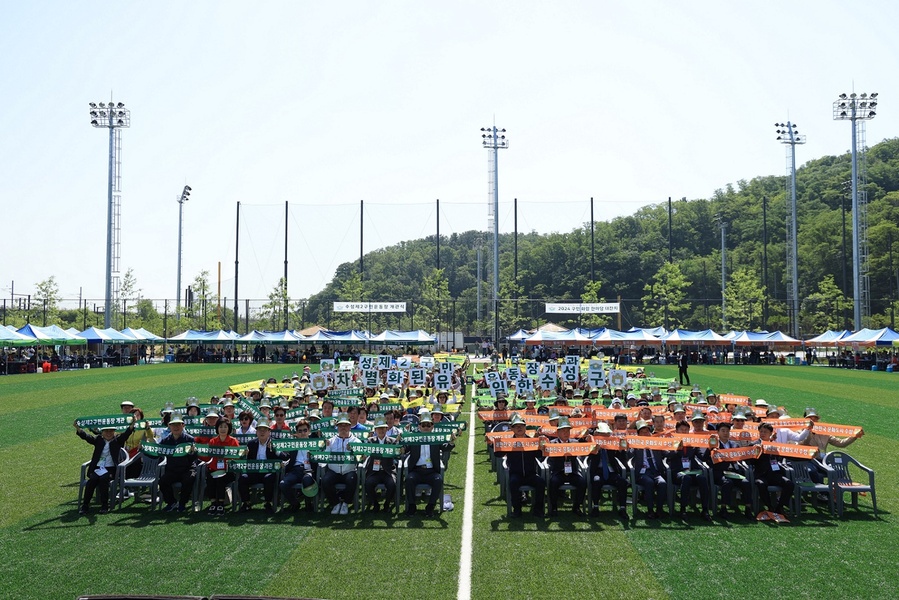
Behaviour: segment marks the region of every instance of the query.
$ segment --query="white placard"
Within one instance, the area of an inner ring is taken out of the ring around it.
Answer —
[[[340,389],[342,390],[349,389],[352,387],[352,383],[351,372],[341,370],[334,373],[334,384],[336,389]]]
[[[401,356],[396,358],[396,368],[403,370],[409,370],[412,366],[412,361],[410,357],[406,356]]]
[[[538,380],[539,387],[543,390],[551,389],[555,388],[557,384],[557,380],[558,376],[555,372],[548,371],[541,374]]]
[[[616,387],[622,387],[626,385],[627,381],[627,371],[618,369],[610,369],[609,372],[609,382],[611,386]]]
[[[351,360],[342,360],[340,363],[338,368],[342,371],[353,371],[355,368],[355,362]]]
[[[379,384],[379,372],[375,369],[367,369],[362,371],[363,380],[366,387],[377,387]]]
[[[406,312],[406,302],[333,302],[333,312],[353,312],[372,313],[376,312],[385,313],[391,313]]]
[[[447,373],[451,375],[454,371],[454,367],[453,363],[449,362],[438,362],[437,365],[438,371],[442,373]]]
[[[535,391],[536,386],[534,380],[528,377],[524,377],[517,380],[516,387],[517,391],[519,395],[524,395]]]
[[[310,382],[314,390],[319,391],[326,390],[328,386],[327,379],[323,373],[319,373],[312,374]]]
[[[410,386],[417,387],[424,386],[426,383],[426,370],[422,368],[414,368],[409,370],[409,382]]]
[[[587,380],[591,388],[591,389],[604,387],[605,383],[605,374],[604,369],[600,368],[596,369],[590,368],[587,374]]]
[[[540,367],[539,363],[535,362],[527,362],[526,365],[526,373],[528,377],[535,378],[539,376],[540,371]]]
[[[375,355],[361,355],[359,363],[360,367],[363,371],[377,368],[377,363],[378,357]]]
[[[400,370],[392,369],[387,371],[387,384],[391,386],[400,386],[404,383],[405,377],[405,373]]]
[[[566,355],[564,360],[564,364],[565,364],[572,365],[570,364],[578,365],[580,362],[580,357],[577,355]]]
[[[506,379],[512,382],[517,381],[521,376],[520,370],[516,367],[511,367],[506,369]]]
[[[497,393],[502,392],[507,393],[506,381],[500,379],[489,383],[489,387],[491,395],[495,397]]]
[[[488,384],[492,384],[493,382],[501,380],[501,377],[498,371],[489,371],[485,373],[485,379]]]
[[[545,313],[585,314],[616,314],[620,312],[620,303],[546,303]]]
[[[429,369],[433,368],[435,364],[435,360],[434,357],[419,357],[419,365],[424,368]]]
[[[378,355],[377,360],[377,364],[378,364],[377,368],[380,370],[386,370],[390,369],[392,360],[390,355]]]
[[[332,359],[320,359],[320,370],[323,372],[329,372],[334,370],[335,366],[335,361]]]
[[[434,388],[437,390],[449,390],[451,386],[451,376],[450,374],[438,372],[434,374]]]

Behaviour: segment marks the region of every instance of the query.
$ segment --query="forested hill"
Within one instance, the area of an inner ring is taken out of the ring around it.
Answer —
[[[785,176],[764,176],[729,184],[709,198],[675,200],[671,236],[673,263],[668,265],[668,203],[644,207],[632,215],[595,223],[595,285],[591,285],[591,245],[590,222],[568,233],[518,233],[518,284],[514,278],[514,234],[502,234],[500,241],[500,320],[504,335],[546,319],[542,303],[547,300],[623,300],[622,327],[664,325],[666,313],[670,327],[700,328],[761,328],[764,315],[763,230],[767,222],[768,328],[789,327],[788,278],[785,243],[789,196]],[[440,237],[440,272],[436,271],[435,236],[405,242],[369,253],[364,257],[365,275],[360,282],[358,260],[340,265],[332,281],[320,292],[307,300],[305,322],[329,323],[332,329],[369,326],[368,315],[331,313],[332,300],[407,301],[407,312],[402,315],[372,315],[372,329],[399,328],[450,329],[492,331],[492,235],[472,231]],[[852,297],[852,240],[850,191],[851,157],[827,156],[806,163],[797,171],[800,322],[803,332],[847,326],[843,260],[843,210],[845,206],[847,294]],[[892,264],[890,245],[899,241],[899,139],[888,139],[867,151],[867,210],[871,312],[870,327],[890,323],[890,298],[896,298],[899,253]],[[726,223],[727,323],[721,321],[721,232],[718,219]],[[477,247],[482,246],[482,322],[477,324]],[[580,324],[598,325],[604,317],[584,316]],[[763,203],[767,205],[767,219],[763,218]]]

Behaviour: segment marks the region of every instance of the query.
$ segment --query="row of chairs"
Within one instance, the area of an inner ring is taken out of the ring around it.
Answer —
[[[812,505],[818,509],[819,495],[827,495],[830,514],[843,517],[845,505],[845,494],[851,494],[851,506],[857,510],[859,494],[870,493],[874,514],[877,515],[877,509],[874,471],[844,452],[830,452],[820,461],[797,460],[783,459],[782,466],[794,484],[793,498],[788,500],[793,516],[799,517],[806,497],[810,498]],[[509,476],[505,457],[498,457],[488,445],[492,471],[496,472],[501,498],[505,498],[508,516],[512,514],[512,496],[508,484]],[[638,484],[638,471],[630,460],[626,465],[617,460],[613,466],[629,483],[632,516],[636,517],[639,497],[644,491]],[[719,508],[720,487],[715,483],[710,464],[701,462],[707,484],[710,501],[710,511],[714,514]],[[760,510],[759,492],[751,465],[743,463],[745,476],[750,482],[751,496],[750,505],[756,515]],[[670,465],[664,460],[665,478],[668,483],[666,500],[670,515],[674,514],[676,485]],[[601,490],[602,495],[608,493],[613,509],[617,511],[615,489],[613,485],[604,485]],[[593,487],[588,479],[586,494],[587,506],[600,504],[602,498],[593,499]],[[540,471],[548,489],[550,476],[546,459],[538,461]],[[589,457],[577,457],[581,473],[589,473]],[[853,467],[862,473],[864,481],[860,482],[854,479],[849,467]],[[817,483],[812,473],[816,469],[825,475],[823,483]],[[768,491],[779,494],[784,492],[779,486],[770,486]],[[524,485],[521,491],[532,492],[534,488]],[[562,485],[561,490],[573,489],[572,486]]]
[[[130,495],[136,500],[143,495],[148,496],[152,510],[160,503],[159,481],[165,471],[165,458],[153,457],[140,452],[128,460],[125,455],[110,483],[111,508],[114,509]],[[192,510],[197,511],[202,510],[206,492],[206,463],[199,463],[192,493]],[[355,511],[360,512],[368,503],[365,481],[368,465],[364,462],[357,465],[357,485],[353,493]],[[408,456],[397,464],[397,483],[395,497],[390,499],[397,513],[403,505],[403,493],[405,489],[405,477],[408,470]],[[320,510],[324,499],[321,487],[322,476],[326,467],[322,463],[318,467],[317,478],[320,492],[314,499],[316,512]],[[242,500],[239,496],[236,480],[230,487],[232,508],[236,511]],[[78,501],[80,506],[87,477],[88,461],[81,466],[81,478]],[[136,477],[127,477],[127,469],[136,459],[141,461],[141,471]],[[430,492],[430,486],[421,484],[416,487],[416,495]],[[279,488],[276,484],[275,489],[274,505],[278,507],[280,499]],[[375,488],[375,492],[386,493],[386,486],[380,484]],[[441,474],[445,474],[446,464],[440,464]],[[337,484],[338,490],[345,491],[345,484]],[[262,484],[255,484],[251,489],[262,489]],[[283,475],[283,471],[277,475],[279,482]]]

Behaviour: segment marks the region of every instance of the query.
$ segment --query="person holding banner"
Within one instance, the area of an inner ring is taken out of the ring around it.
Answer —
[[[758,457],[750,462],[753,468],[753,474],[756,486],[762,503],[777,515],[783,515],[785,503],[793,497],[794,491],[794,485],[775,455],[762,452]],[[758,427],[760,443],[775,442],[774,435],[774,428],[769,422],[763,422]],[[776,503],[772,501],[768,486],[779,486],[781,491]],[[808,429],[804,431],[808,433]]]
[[[79,514],[84,515],[88,514],[91,500],[95,490],[99,488],[98,495],[101,503],[100,514],[106,514],[109,510],[109,484],[115,476],[116,470],[121,460],[121,451],[129,437],[134,430],[134,421],[132,417],[126,430],[116,436],[116,426],[112,425],[100,427],[100,436],[94,436],[87,433],[79,426],[77,420],[73,423],[78,437],[93,446],[93,452],[87,471],[88,476],[80,509]]]
[[[223,516],[227,499],[227,490],[229,486],[235,479],[235,474],[229,471],[227,465],[227,458],[220,456],[210,456],[207,465],[207,485],[212,502],[208,511],[209,515]],[[240,445],[237,439],[232,436],[233,426],[230,420],[224,417],[220,417],[215,426],[217,435],[208,442],[210,447],[236,447]]]
[[[544,514],[546,483],[539,471],[539,463],[540,455],[538,451],[514,450],[507,451],[496,451],[496,455],[500,457],[505,456],[509,479],[513,518],[521,517],[522,511],[523,498],[520,490],[522,486],[530,486],[534,488],[534,495],[531,513],[534,517],[542,518]],[[530,439],[526,433],[526,424],[520,415],[516,414],[511,418],[512,439]]]
[[[255,484],[263,484],[264,509],[267,514],[274,514],[273,504],[275,485],[278,481],[276,473],[268,472],[246,472],[241,474],[238,480],[238,488],[242,501],[241,512],[248,512],[253,508],[250,500],[250,487]],[[287,456],[284,452],[277,452],[272,446],[272,439],[271,435],[272,425],[268,419],[262,418],[256,423],[256,432],[257,438],[247,443],[247,460],[286,460]]]
[[[378,485],[385,485],[385,493],[384,512],[389,514],[391,510],[391,501],[396,495],[396,471],[394,458],[383,456],[371,455],[365,464],[365,492],[369,502],[368,508],[375,512],[381,511],[377,498],[376,491]],[[374,433],[367,441],[371,444],[397,444],[396,438],[388,436],[389,427],[387,421],[382,417],[376,420],[374,424]]]
[[[715,462],[715,455],[719,448],[723,450],[742,447],[735,441],[730,439],[731,425],[725,422],[718,425],[717,433],[718,437],[718,448],[711,449],[712,465],[712,477],[715,484],[720,488],[721,496],[721,505],[717,512],[718,516],[722,518],[727,518],[732,503],[733,491],[735,487],[739,490],[745,505],[745,516],[753,520],[755,516],[752,511],[751,484],[745,476],[745,471],[738,461],[725,461]]]
[[[407,447],[408,455],[405,487],[406,499],[406,516],[413,516],[417,513],[415,493],[418,484],[430,486],[430,492],[425,510],[425,516],[432,517],[436,515],[435,510],[437,501],[441,499],[443,494],[443,476],[441,468],[443,461],[443,453],[451,450],[450,444],[422,444]],[[419,432],[423,434],[429,434],[433,432],[433,421],[429,412],[420,414],[419,423]]]
[[[674,479],[680,481],[680,519],[685,520],[688,501],[692,499],[691,491],[692,485],[698,488],[702,508],[701,517],[704,521],[712,522],[709,512],[708,483],[700,462],[705,460],[707,449],[682,444],[680,449],[669,454],[672,475]],[[695,430],[696,422],[705,420],[700,410],[695,410],[693,418],[694,431],[691,432],[690,424],[685,421],[676,422],[675,429],[675,434],[702,433],[706,432]]]
[[[824,433],[817,433],[813,429],[803,444],[808,446],[817,447],[818,451],[818,459],[822,458],[827,452],[828,445],[832,445],[839,448],[845,448],[864,435],[864,431],[861,428],[856,435],[847,437],[837,437]],[[810,477],[816,483],[820,484],[824,482],[825,473],[813,460],[811,464],[814,468],[810,470]],[[813,424],[819,422],[820,418],[817,412],[814,408],[806,408],[804,412],[804,417],[809,419]]]
[[[661,451],[644,448],[631,449],[631,461],[637,472],[636,483],[644,489],[644,499],[647,506],[647,519],[657,519],[663,512],[668,490],[668,482],[663,475],[665,471],[663,456]],[[651,436],[650,424],[639,419],[634,425],[638,436]]]
[[[196,461],[193,446],[196,441],[194,437],[184,431],[184,422],[180,414],[175,412],[168,423],[169,433],[160,442],[161,446],[176,446],[189,445],[189,451],[179,456],[167,456],[165,460],[165,471],[159,481],[159,487],[165,503],[164,511],[169,512],[175,511],[183,513],[186,509],[186,505],[191,496],[196,474]],[[177,483],[181,483],[180,497],[176,503],[173,485]]]
[[[331,509],[331,514],[347,515],[349,511],[349,504],[346,499],[354,499],[358,481],[355,464],[350,463],[327,463],[322,476],[322,488]],[[351,431],[351,420],[346,413],[342,413],[338,416],[337,425],[337,434],[328,441],[326,451],[335,454],[345,454],[350,452],[349,443],[361,442]],[[342,483],[345,487],[343,491],[338,491],[336,486]]]
[[[601,497],[602,488],[607,485],[615,487],[616,501],[618,508],[618,514],[623,520],[628,518],[626,507],[628,482],[622,474],[618,465],[627,462],[623,452],[619,450],[612,450],[605,447],[600,447],[597,454],[590,457],[589,462],[589,473],[594,503],[589,516],[599,516],[599,509],[596,500]],[[593,435],[603,438],[612,438],[612,430],[606,422],[600,420],[595,428]]]
[[[301,484],[305,501],[305,512],[313,512],[313,497],[306,495],[317,489],[315,478],[316,466],[311,460],[309,450],[287,451],[286,467],[284,476],[279,483],[281,494],[290,512],[297,512],[299,508],[299,500],[295,486]],[[295,425],[294,438],[299,439],[310,439],[311,425],[307,419],[300,419]]]
[[[581,508],[586,492],[586,479],[580,468],[579,461],[569,455],[560,457],[549,457],[548,462],[550,475],[549,488],[549,516],[556,516],[561,485],[569,485],[574,487],[572,500],[573,504],[572,511],[575,516],[584,516]],[[556,431],[557,437],[548,443],[555,443],[566,444],[572,442],[579,442],[580,440],[571,438],[571,426],[567,418],[560,418]]]

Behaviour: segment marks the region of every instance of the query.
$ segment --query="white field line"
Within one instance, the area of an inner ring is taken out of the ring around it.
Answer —
[[[457,600],[471,600],[472,546],[473,522],[474,488],[474,480],[475,416],[474,402],[471,402],[467,432],[469,436],[466,464],[466,471],[463,507],[464,512],[463,519],[460,555],[459,583]]]

